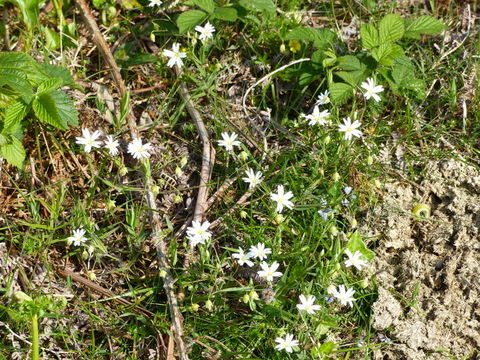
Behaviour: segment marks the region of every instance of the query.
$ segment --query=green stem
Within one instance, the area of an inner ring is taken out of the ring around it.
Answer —
[[[39,338],[38,319],[37,314],[33,314],[35,315],[32,315],[32,329],[31,333],[32,351],[32,360],[38,360],[40,359],[39,354]]]

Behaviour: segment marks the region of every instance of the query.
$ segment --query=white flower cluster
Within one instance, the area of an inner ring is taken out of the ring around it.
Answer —
[[[239,265],[242,266],[245,264],[251,268],[254,264],[250,259],[267,260],[268,255],[272,253],[271,249],[265,247],[265,244],[261,243],[257,243],[257,245],[252,245],[247,253],[241,248],[238,249],[238,253],[233,254],[232,257],[236,259]],[[273,281],[275,277],[280,277],[283,273],[276,271],[279,267],[279,263],[275,261],[269,265],[265,260],[260,263],[261,270],[257,272],[258,276],[264,278],[268,281]]]
[[[109,151],[109,154],[113,156],[118,155],[119,151],[118,149],[119,145],[119,141],[115,139],[113,135],[107,135],[104,141],[98,140],[102,135],[101,131],[95,130],[92,134],[89,129],[85,128],[81,130],[83,136],[79,137],[76,137],[76,143],[84,146],[84,151],[88,153],[94,148],[101,148],[102,146]],[[136,159],[142,159],[150,157],[149,151],[151,151],[153,147],[150,143],[143,144],[141,139],[135,137],[128,145],[128,153]]]

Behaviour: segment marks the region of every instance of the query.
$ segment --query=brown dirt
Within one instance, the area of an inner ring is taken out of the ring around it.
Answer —
[[[475,359],[480,353],[480,282],[479,278],[480,268],[480,171],[459,161],[451,159],[427,162],[422,177],[418,183],[392,182],[385,184],[383,202],[369,214],[363,232],[379,240],[374,264],[379,286],[379,298],[374,305],[373,327],[379,331],[386,332],[392,340],[390,345],[375,352],[374,359]],[[420,203],[425,203],[431,207],[431,216],[426,219],[417,219],[412,214],[412,209]]]

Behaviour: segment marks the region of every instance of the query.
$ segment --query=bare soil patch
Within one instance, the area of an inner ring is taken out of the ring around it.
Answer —
[[[480,347],[480,282],[479,278],[480,268],[480,173],[476,168],[453,159],[437,161],[430,161],[425,164],[424,176],[416,183],[392,182],[386,184],[382,202],[367,217],[364,232],[379,239],[375,262],[379,287],[379,297],[374,306],[373,327],[388,334],[392,341],[390,345],[375,352],[374,359],[477,359]],[[431,206],[431,215],[425,219],[419,219],[412,215],[412,208],[421,203]]]

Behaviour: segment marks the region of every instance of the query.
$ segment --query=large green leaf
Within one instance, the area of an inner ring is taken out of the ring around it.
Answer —
[[[33,91],[32,87],[26,78],[26,75],[19,70],[12,69],[6,68],[4,69],[0,68],[0,86],[6,86],[17,93],[23,96],[27,97],[32,95]]]
[[[250,10],[265,11],[272,13],[276,11],[276,7],[274,2],[271,0],[240,0],[238,4]]]
[[[215,7],[215,2],[212,0],[195,0],[191,2],[193,3],[193,4],[199,7],[203,10],[209,13],[211,13],[214,11]]]
[[[0,146],[0,157],[2,157],[9,163],[19,168],[23,168],[23,163],[26,156],[26,152],[20,140],[13,136],[9,136],[7,142]]]
[[[412,22],[406,29],[405,36],[411,38],[415,39],[419,39],[421,34],[439,34],[447,28],[443,23],[436,19],[430,16],[421,16]]]
[[[237,11],[235,8],[231,7],[218,7],[220,8],[216,8],[212,15],[216,18],[220,20],[228,21],[232,22],[237,20],[238,16]]]
[[[360,35],[362,42],[363,47],[366,49],[371,49],[379,45],[380,44],[379,35],[378,31],[374,25],[370,24],[365,24],[360,27]]]
[[[353,96],[354,91],[353,87],[345,83],[331,83],[329,87],[330,96],[331,102],[337,105],[341,105],[343,104],[349,99]]]
[[[78,112],[75,107],[73,101],[67,94],[62,91],[53,91],[50,95],[54,101],[58,113],[61,119],[62,123],[63,123],[69,126],[78,126]]]
[[[284,38],[284,40],[297,40],[312,41],[315,47],[321,49],[327,48],[335,39],[336,35],[331,30],[323,28],[314,28],[304,27],[302,28],[297,28],[289,32]]]
[[[198,10],[189,10],[179,15],[176,21],[180,33],[184,33],[195,28],[195,27],[201,23],[206,19],[207,15],[204,11]]]
[[[63,82],[64,81],[60,78],[51,78],[41,83],[37,90],[37,95],[41,95],[52,92],[52,91],[56,90],[62,86]]]
[[[20,98],[14,101],[5,111],[5,116],[3,120],[4,122],[2,131],[9,132],[13,129],[17,127],[26,115],[28,111],[28,105]]]
[[[67,129],[67,123],[63,121],[56,106],[55,101],[51,93],[47,93],[49,94],[44,94],[35,98],[32,103],[32,107],[36,116],[39,120],[61,129]]]
[[[380,22],[379,27],[379,39],[381,43],[392,42],[400,40],[404,34],[404,20],[400,15],[396,14],[389,14],[384,17]]]
[[[42,82],[51,78],[58,78],[62,79],[62,86],[66,86],[75,87],[76,85],[73,79],[69,70],[61,66],[57,66],[49,64],[40,64],[40,66],[45,74],[45,78],[43,78]]]

